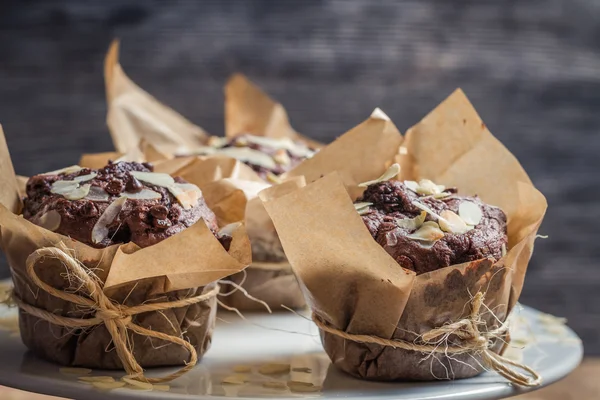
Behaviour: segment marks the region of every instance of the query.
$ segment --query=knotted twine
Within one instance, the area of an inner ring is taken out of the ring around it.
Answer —
[[[427,354],[439,353],[448,354],[475,354],[480,356],[484,367],[491,369],[514,384],[525,387],[535,387],[541,384],[542,378],[536,371],[529,367],[495,353],[491,350],[495,339],[500,338],[508,329],[508,325],[504,322],[498,329],[481,331],[480,327],[485,327],[485,322],[481,317],[481,308],[484,303],[484,293],[478,292],[471,301],[471,312],[468,317],[429,331],[420,336],[420,343],[396,339],[386,339],[369,335],[351,334],[332,327],[313,312],[312,319],[321,330],[350,341],[373,344]],[[446,342],[450,335],[455,335],[462,341],[460,346],[450,345]],[[528,375],[518,371],[518,369],[525,371]]]
[[[93,318],[70,318],[55,314],[28,304],[13,294],[13,298],[18,307],[29,314],[56,325],[69,328],[87,328],[104,324],[112,339],[119,359],[128,375],[133,379],[151,383],[159,383],[171,381],[183,375],[193,368],[198,362],[197,352],[193,345],[183,338],[147,329],[134,323],[131,317],[143,313],[183,307],[206,301],[216,296],[219,291],[218,285],[207,293],[179,300],[138,305],[130,307],[113,302],[103,292],[103,282],[90,270],[79,261],[68,253],[68,248],[62,242],[56,247],[46,247],[38,249],[28,256],[26,263],[26,273],[33,283],[48,294],[74,304],[88,308],[94,311]],[[149,378],[144,376],[144,371],[133,355],[128,338],[128,330],[142,336],[163,340],[183,347],[189,352],[190,356],[184,367],[173,373],[159,378]],[[74,274],[83,283],[77,291],[90,297],[89,298],[57,289],[47,284],[40,279],[35,270],[36,264],[41,258],[50,257],[60,260],[70,273]]]

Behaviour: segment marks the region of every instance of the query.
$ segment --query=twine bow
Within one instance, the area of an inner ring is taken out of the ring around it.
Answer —
[[[104,324],[112,339],[119,359],[128,375],[135,379],[146,382],[155,383],[167,382],[177,378],[186,373],[194,367],[198,360],[197,352],[193,345],[183,338],[147,329],[134,323],[131,317],[142,313],[183,307],[209,300],[217,295],[220,287],[216,286],[210,292],[200,295],[175,301],[145,304],[129,307],[112,302],[103,292],[103,282],[92,272],[71,255],[64,244],[60,243],[57,247],[47,247],[38,249],[28,256],[26,263],[26,272],[33,283],[50,295],[74,304],[88,308],[95,311],[94,317],[85,319],[64,317],[30,305],[13,295],[16,304],[25,312],[56,325],[73,328],[86,328]],[[143,336],[154,338],[169,342],[183,347],[189,352],[190,356],[184,367],[173,373],[159,378],[145,378],[143,369],[133,356],[128,337],[128,330]],[[35,265],[41,258],[52,257],[61,261],[71,274],[75,275],[82,284],[78,291],[87,294],[89,298],[57,289],[47,284],[40,279],[35,270]]]
[[[463,354],[467,353],[479,355],[484,366],[494,371],[516,385],[527,387],[539,386],[542,380],[541,376],[533,369],[525,365],[509,359],[493,352],[491,349],[494,344],[494,339],[498,338],[508,330],[508,325],[504,323],[498,329],[487,331],[479,329],[486,324],[482,319],[480,311],[484,301],[484,294],[479,292],[472,298],[470,315],[462,320],[433,329],[420,336],[421,343],[413,342],[397,339],[386,339],[368,335],[351,334],[337,329],[330,326],[317,315],[313,313],[312,318],[316,325],[323,331],[354,342],[376,344],[383,346],[429,354],[435,353],[454,354]],[[462,340],[461,346],[448,345],[447,341],[450,335],[455,335]],[[527,374],[521,373],[518,369],[526,372]]]

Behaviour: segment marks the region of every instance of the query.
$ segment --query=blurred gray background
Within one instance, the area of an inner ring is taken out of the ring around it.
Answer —
[[[569,319],[569,324],[584,338],[587,354],[600,354],[600,246],[596,243],[600,225],[599,189],[600,143],[600,2],[590,0],[552,1],[453,1],[441,0],[389,1],[349,0],[174,1],[6,0],[0,2],[0,122],[4,126],[17,172],[26,175],[74,164],[82,152],[108,151],[113,148],[106,128],[102,62],[111,38],[122,38],[122,63],[126,72],[143,88],[213,134],[223,133],[222,87],[229,74],[242,71],[285,105],[296,129],[318,140],[329,141],[366,118],[376,105],[387,112],[401,130],[406,130],[458,86],[464,89],[493,133],[519,158],[537,186],[548,198],[549,210],[541,231],[551,237],[537,243],[521,302]]]

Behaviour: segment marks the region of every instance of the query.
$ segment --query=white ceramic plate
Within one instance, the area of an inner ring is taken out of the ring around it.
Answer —
[[[0,384],[29,391],[76,399],[94,400],[107,399],[205,399],[217,396],[224,398],[289,398],[310,397],[356,399],[402,399],[497,399],[523,393],[492,372],[471,379],[455,381],[440,381],[425,383],[381,383],[356,380],[333,368],[323,351],[315,327],[311,322],[289,312],[272,315],[250,314],[245,322],[234,314],[220,314],[220,320],[215,331],[212,347],[202,361],[193,371],[171,383],[169,392],[147,392],[122,388],[107,392],[79,382],[73,377],[60,374],[58,366],[38,359],[28,352],[16,333],[6,329],[0,332]],[[578,337],[558,320],[527,307],[518,309],[511,330],[513,341],[526,348],[509,348],[510,357],[518,359],[540,372],[546,386],[565,376],[579,364],[582,356],[582,346]],[[322,391],[315,393],[293,393],[288,389],[271,389],[263,387],[264,381],[278,381],[284,383],[289,380],[303,381],[322,386]],[[270,362],[289,363],[293,367],[309,367],[312,373],[294,372],[289,375],[272,377],[258,374],[256,367]],[[233,374],[233,367],[241,364],[255,366],[249,377],[250,381],[242,385],[222,384],[222,379]],[[123,373],[94,371],[92,375],[111,375],[119,379]],[[169,370],[150,370],[150,377]],[[6,310],[0,310],[0,320],[9,315]]]

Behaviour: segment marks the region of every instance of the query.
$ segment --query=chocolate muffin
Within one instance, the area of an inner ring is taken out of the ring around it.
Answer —
[[[212,232],[217,235],[218,229],[216,216],[208,207],[198,187],[183,180],[166,174],[152,172],[152,166],[146,163],[124,162],[110,162],[103,169],[93,170],[76,166],[34,176],[27,181],[23,216],[31,222],[94,247],[100,248],[120,243],[133,242],[141,247],[151,246],[189,227],[202,218]]]
[[[274,180],[278,176],[290,170],[304,160],[311,157],[316,151],[300,141],[294,141],[288,138],[281,138],[279,139],[248,134],[242,134],[230,139],[214,136],[210,138],[207,146],[197,150],[194,154],[217,154],[229,156],[238,160],[249,166],[262,178],[268,180]]]
[[[484,203],[477,197],[457,196],[455,188],[446,188],[424,179],[418,182],[410,181],[388,181],[371,184],[357,201],[355,206],[374,239],[403,267],[420,274],[457,264],[492,257],[497,260],[505,254],[508,241],[507,234],[507,217],[501,209]]]

